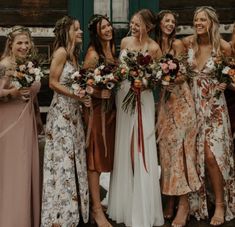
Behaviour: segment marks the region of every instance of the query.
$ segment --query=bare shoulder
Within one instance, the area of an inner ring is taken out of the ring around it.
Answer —
[[[90,46],[92,47],[89,47],[85,56],[84,63],[83,67],[86,68],[92,68],[96,67],[97,64],[99,59],[99,55],[98,54],[94,48],[95,47]]]
[[[230,42],[228,42],[223,39],[221,39],[220,42],[221,49],[223,53],[227,56],[230,56],[232,54],[231,51],[231,45],[228,43]]]
[[[123,50],[121,49],[126,49],[129,45],[131,43],[132,37],[130,36],[126,36],[128,37],[124,37],[121,41],[120,49]]]
[[[149,39],[149,43],[148,47],[149,45],[149,50],[156,51],[158,51],[160,48],[159,44],[155,41],[153,39]]]
[[[85,59],[91,60],[90,59],[92,60],[93,59],[98,59],[99,57],[99,56],[95,49],[93,48],[95,47],[89,47],[86,54]]]
[[[7,68],[11,67],[11,63],[10,58],[7,57],[3,58],[0,62],[0,67],[3,68]]]
[[[189,48],[189,47],[193,42],[193,40],[194,36],[192,35],[188,36],[187,36],[183,38],[182,37],[182,42],[185,47],[185,48]]]
[[[58,63],[61,63],[66,61],[67,57],[67,53],[65,49],[66,48],[61,47],[59,48],[53,52],[52,61],[54,61]]]
[[[182,46],[183,45],[183,41],[179,39],[175,39],[172,44],[174,46],[172,47]]]
[[[160,47],[157,42],[150,38],[148,42],[148,50],[150,55],[155,59],[157,59],[161,57],[162,55],[162,53]]]
[[[178,39],[175,39],[172,44],[172,47],[176,55],[179,55],[184,53],[186,48],[185,47],[182,40]]]

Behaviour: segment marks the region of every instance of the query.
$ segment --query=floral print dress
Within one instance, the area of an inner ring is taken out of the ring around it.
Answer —
[[[199,189],[201,185],[197,174],[196,165],[196,137],[197,133],[196,122],[196,117],[194,103],[188,84],[185,82],[179,85],[175,85],[168,100],[164,99],[166,89],[163,87],[160,101],[158,115],[158,123],[157,123],[160,157],[162,171],[161,176],[161,185],[162,193],[168,195],[174,195],[179,196]]]
[[[41,222],[41,227],[50,227],[53,223],[60,224],[61,227],[76,227],[78,224],[80,219],[79,214],[81,212],[84,222],[88,222],[89,200],[87,174],[85,147],[85,142],[83,125],[78,101],[69,97],[59,94],[55,92],[47,117],[46,132],[46,141],[44,159],[44,171]],[[64,67],[60,80],[60,84],[66,84],[66,82],[75,70],[74,66],[67,61]]]
[[[197,70],[193,50],[190,48],[189,63],[191,64],[190,75],[192,76],[191,83],[191,88],[195,103],[198,127],[197,146],[197,169],[202,186],[198,193],[192,193],[190,197],[191,211],[194,216],[198,219],[202,218],[203,219],[208,217],[208,209],[207,198],[211,199],[210,196],[208,181],[208,175],[206,174],[204,153],[205,147],[205,143],[208,145],[216,160],[224,180],[224,200],[226,212],[225,213],[225,218],[227,221],[233,219],[235,216],[235,186],[234,159],[232,138],[228,113],[225,98],[222,92],[218,99],[216,96],[216,88],[218,81],[215,76],[215,65],[212,56],[208,59],[202,70]]]

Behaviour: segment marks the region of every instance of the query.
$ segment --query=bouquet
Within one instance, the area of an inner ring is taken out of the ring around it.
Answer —
[[[230,57],[220,56],[216,57],[215,58],[215,67],[216,77],[219,83],[225,83],[228,85],[232,83],[235,83],[235,59]],[[215,97],[219,99],[220,95],[221,95],[221,91],[216,91]]]
[[[100,89],[107,89],[113,91],[111,92],[116,92],[120,85],[120,78],[117,76],[116,76],[114,72],[116,71],[117,66],[114,64],[109,63],[107,64],[104,63],[95,68],[93,72],[93,76],[89,78],[90,80],[89,84]]]
[[[186,57],[184,56],[180,56],[177,58],[170,54],[166,54],[159,59],[157,66],[158,75],[161,79],[161,84],[164,86],[168,86],[168,85],[176,83],[181,76],[186,74]],[[166,90],[165,93],[165,101],[167,101],[170,96],[171,92],[168,90]]]
[[[84,69],[80,69],[79,71],[73,71],[71,77],[70,75],[70,80],[66,84],[71,90],[72,88],[72,93],[77,96],[81,98],[83,98],[87,93],[87,84],[89,83],[89,79],[93,73],[88,70]]]
[[[44,75],[44,73],[39,65],[39,64],[40,63],[33,59],[27,59],[23,61],[19,61],[19,59],[16,63],[16,68],[14,73],[11,77],[11,81],[12,85],[16,87],[18,89],[30,87],[35,81],[39,82]]]
[[[155,66],[155,63],[152,58],[147,51],[145,53],[133,51],[126,50],[125,55],[121,59],[121,63],[117,71],[120,78],[130,80],[131,86],[128,92],[123,101],[122,107],[124,111],[128,111],[129,107],[131,108],[132,112],[134,112],[137,102],[142,90],[147,89],[153,89],[160,78]]]

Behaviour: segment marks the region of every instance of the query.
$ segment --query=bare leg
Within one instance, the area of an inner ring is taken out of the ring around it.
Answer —
[[[100,173],[95,171],[88,171],[88,175],[89,189],[91,194],[92,206],[92,215],[98,227],[112,227],[112,225],[108,222],[107,218],[106,218],[101,205],[100,192],[100,188],[99,181]]]
[[[210,223],[211,225],[216,226],[220,225],[224,223],[224,201],[223,182],[223,177],[215,158],[213,154],[209,148],[207,143],[205,143],[205,159],[208,170],[208,171],[215,196],[215,211]]]
[[[189,213],[189,207],[188,196],[186,193],[185,195],[181,195],[179,198],[179,203],[177,212],[176,216],[173,221],[172,223],[172,227],[182,227],[186,225],[187,220]]]

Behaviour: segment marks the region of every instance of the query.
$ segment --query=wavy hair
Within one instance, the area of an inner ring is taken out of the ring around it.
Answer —
[[[169,36],[168,44],[170,47],[172,43],[175,38],[176,34],[176,28],[178,21],[178,14],[170,10],[161,10],[156,16],[156,22],[155,35],[155,39],[156,41],[159,45],[162,50],[162,31],[160,26],[161,22],[166,14],[172,14],[175,20],[175,27],[171,34]]]
[[[216,11],[213,7],[209,6],[203,6],[198,8],[197,8],[194,13],[193,21],[195,21],[195,19],[198,13],[203,12],[204,12],[206,16],[211,23],[211,24],[207,32],[210,44],[212,45],[212,49],[215,54],[221,54],[220,41],[221,37],[219,31],[219,20]],[[197,55],[199,53],[199,49],[198,45],[200,41],[200,37],[195,33],[194,38],[195,55]]]
[[[88,24],[88,28],[89,32],[90,40],[88,47],[92,46],[96,49],[95,50],[101,58],[105,58],[105,54],[104,54],[100,39],[99,40],[98,30],[99,28],[99,32],[101,32],[101,26],[102,20],[104,20],[108,21],[111,25],[113,27],[111,22],[107,16],[99,14],[95,14],[91,16],[91,17]],[[115,54],[113,50],[115,49],[115,39],[114,28],[112,31],[112,39],[110,42],[110,43],[111,52],[114,58]],[[98,27],[97,26],[98,24]]]
[[[18,25],[12,27],[10,32],[8,33],[5,45],[5,48],[3,53],[1,57],[1,59],[12,55],[12,45],[14,41],[16,36],[21,35],[25,35],[29,37],[30,42],[31,46],[28,55],[33,54],[35,52],[36,52],[33,41],[30,30],[26,27]]]
[[[70,27],[74,25],[75,21],[79,21],[77,19],[69,16],[64,16],[56,22],[55,27],[53,31],[55,35],[55,37],[53,45],[53,49],[54,51],[60,47],[64,47],[67,53],[67,58],[72,61],[74,55],[75,56],[77,60],[79,55],[80,49],[80,44],[78,44],[76,45],[75,41],[70,38],[69,33]]]

